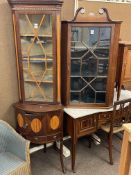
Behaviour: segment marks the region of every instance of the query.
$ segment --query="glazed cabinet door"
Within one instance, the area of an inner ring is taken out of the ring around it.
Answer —
[[[72,25],[71,28],[71,39],[70,43],[71,47],[70,50],[71,54],[70,59],[70,103],[75,104],[87,103],[92,104],[105,104],[106,102],[107,88],[109,65],[110,59],[111,41],[111,37],[112,27],[110,26],[80,26]]]
[[[15,16],[17,21],[16,25],[17,35],[17,40],[18,58],[18,63],[20,87],[22,101],[35,102],[41,102],[52,103],[56,101],[57,92],[56,89],[57,80],[56,69],[56,43],[55,45],[56,40],[56,36],[55,32],[56,30],[55,17],[55,13],[53,12],[46,12],[46,13],[41,11],[36,13],[37,12],[30,11],[32,12],[18,12]]]

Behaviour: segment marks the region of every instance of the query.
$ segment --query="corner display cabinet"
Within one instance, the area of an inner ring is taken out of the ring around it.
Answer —
[[[117,87],[117,92],[118,90],[117,99],[119,100],[121,89],[122,88],[129,90],[131,90],[131,44],[130,42],[120,41],[119,44],[118,54],[117,73],[116,79],[117,85],[116,83]]]
[[[8,0],[12,8],[13,14],[14,31],[16,50],[17,69],[18,77],[19,93],[19,97],[20,101],[15,104],[16,115],[18,124],[18,131],[27,139],[34,143],[39,144],[44,144],[58,140],[62,142],[63,134],[62,126],[63,120],[63,110],[61,105],[60,96],[60,30],[60,13],[62,4],[62,0]]]
[[[115,77],[117,57],[118,42],[119,38],[120,27],[121,21],[113,21],[109,18],[108,11],[104,8],[100,9],[98,13],[91,13],[87,14],[84,8],[80,8],[76,11],[76,15],[72,21],[62,21],[62,45],[61,49],[62,57],[62,81],[62,97],[62,101],[65,106],[70,107],[107,107],[111,106],[113,102]]]

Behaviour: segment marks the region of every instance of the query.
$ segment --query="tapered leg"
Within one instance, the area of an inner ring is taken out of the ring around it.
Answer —
[[[44,150],[45,154],[47,150],[46,148],[46,144],[44,144]]]
[[[109,156],[110,164],[113,165],[112,151],[112,134],[109,133],[108,136],[108,144]]]
[[[88,146],[90,149],[92,144],[92,139],[90,135],[88,138],[89,145]]]
[[[72,140],[72,141],[71,145],[72,143],[71,153],[72,165],[72,169],[75,174],[76,170],[75,172],[75,166],[76,152],[76,142],[75,144],[73,139]]]
[[[64,139],[60,140],[60,157],[61,165],[63,173],[65,173],[65,170],[63,160],[63,140]]]
[[[120,87],[118,87],[117,96],[117,100],[119,100],[120,96],[120,91],[121,91]]]

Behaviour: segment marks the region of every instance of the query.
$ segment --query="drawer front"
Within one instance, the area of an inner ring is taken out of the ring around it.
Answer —
[[[57,133],[63,130],[63,124],[62,126],[63,120],[63,111],[61,110],[57,110],[59,111],[50,112],[48,113],[47,120],[47,134],[49,135],[55,133]]]
[[[22,134],[23,135],[30,133],[30,115],[29,115],[24,116],[26,115],[22,112],[24,111],[16,111],[17,124],[17,128],[18,132]]]
[[[33,135],[37,136],[41,135],[45,135],[46,131],[46,116],[42,115],[44,116],[42,117],[38,114],[34,114],[28,113],[21,111],[17,111],[16,114],[18,126],[18,131],[23,134],[25,135],[26,134],[33,136]]]
[[[96,131],[97,127],[97,125],[96,116],[94,115],[90,116],[88,116],[77,120],[77,132],[78,136],[82,136],[86,134],[86,133],[89,134]]]
[[[32,143],[39,144],[43,144],[47,142],[47,137],[43,136],[32,136],[32,138],[29,134],[29,136],[27,135],[24,137]]]
[[[62,132],[59,133],[51,135],[48,135],[47,138],[47,142],[51,142],[59,140],[63,138]]]
[[[101,125],[105,124],[110,121],[110,115],[112,115],[112,112],[108,112],[106,113],[100,113],[98,116],[98,127],[99,129]]]

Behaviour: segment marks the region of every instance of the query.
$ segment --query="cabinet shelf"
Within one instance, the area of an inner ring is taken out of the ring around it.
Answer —
[[[78,47],[75,46],[70,48],[73,49],[78,49],[89,50],[87,49],[91,50],[102,49],[109,49],[109,47],[102,47],[104,46],[98,47],[94,47],[96,46],[92,47],[87,47],[89,46],[85,47],[81,47],[77,46]]]
[[[83,57],[71,57],[71,60],[79,60],[83,59]],[[109,57],[104,58],[100,57],[96,57],[95,59],[102,60],[109,60]]]
[[[29,58],[25,58],[21,60],[27,62],[29,61],[35,63],[49,62],[53,62],[53,59],[49,58],[45,59],[47,58],[35,58],[27,59]]]
[[[70,90],[71,93],[81,93],[81,90]],[[95,91],[95,93],[106,93],[106,91]]]
[[[38,82],[44,83],[53,84],[53,81],[48,81],[44,80],[46,81],[36,81]],[[26,82],[35,83],[37,82],[34,80],[23,80]]]
[[[22,34],[19,36],[24,37],[35,37],[35,35],[33,34]],[[38,35],[38,37],[44,37],[50,38],[54,37],[50,34],[48,35]]]
[[[86,77],[84,78],[107,78],[109,76],[102,76],[96,75],[98,76],[94,75],[87,76],[83,76],[77,75],[79,76],[72,75],[69,77],[74,78],[78,78],[76,77],[81,78],[82,76],[82,78]]]
[[[27,98],[26,101],[32,101],[33,99],[34,102],[38,102],[38,101],[43,103],[44,102],[44,98],[40,97],[33,97],[31,98]],[[52,102],[52,98],[48,98],[48,102]]]

